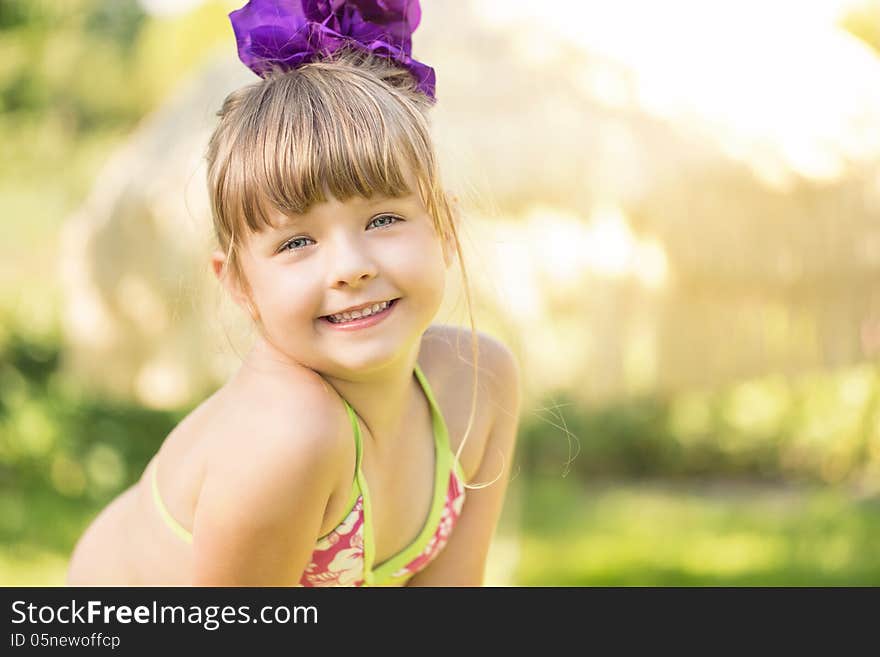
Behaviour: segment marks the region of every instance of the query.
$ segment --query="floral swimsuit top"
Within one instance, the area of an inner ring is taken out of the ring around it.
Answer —
[[[411,544],[395,555],[376,565],[372,519],[373,515],[368,486],[361,469],[362,441],[357,417],[350,405],[343,399],[352,423],[356,446],[356,470],[346,514],[334,530],[317,539],[316,547],[299,583],[304,587],[327,586],[403,586],[415,574],[426,567],[443,549],[460,515],[465,498],[464,475],[449,446],[447,427],[426,377],[416,363],[415,374],[430,404],[435,448],[434,488],[431,507],[423,528]],[[165,508],[159,493],[154,461],[152,479],[153,497],[161,515],[172,530],[185,541],[192,542],[192,535],[176,521]]]

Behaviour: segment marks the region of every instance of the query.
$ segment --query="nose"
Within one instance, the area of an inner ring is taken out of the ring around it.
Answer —
[[[331,287],[341,287],[347,285],[351,287],[358,287],[376,276],[378,272],[376,263],[364,247],[359,243],[357,239],[347,235],[340,235],[336,241],[330,255]]]

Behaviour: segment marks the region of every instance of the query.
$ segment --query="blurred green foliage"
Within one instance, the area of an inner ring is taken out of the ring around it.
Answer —
[[[143,113],[143,100],[127,92],[123,74],[135,55],[134,48],[145,18],[135,0],[122,0],[112,3],[73,1],[62,2],[4,1],[0,19],[4,50],[13,55],[0,70],[0,111],[12,114],[50,114],[66,123],[74,134],[121,124],[128,125]],[[90,70],[94,75],[81,75],[82,70]],[[99,95],[93,94],[99,88],[103,90]]]
[[[159,18],[145,14],[136,0],[4,0],[0,5],[0,139],[5,157],[0,158],[0,219],[5,237],[0,243],[0,312],[22,314],[21,290],[26,287],[29,298],[54,309],[59,307],[57,281],[44,275],[56,265],[56,252],[65,246],[57,243],[57,228],[85,197],[100,168],[113,149],[127,137],[140,119],[159,105],[215,47],[228,46],[232,37],[224,2],[207,2],[186,15]]]
[[[689,391],[669,397],[636,397],[593,408],[581,406],[565,397],[541,405],[533,418],[523,418],[521,441],[524,466],[528,474],[565,475],[571,469],[580,477],[703,476],[730,476],[821,483],[858,482],[880,478],[880,367],[868,363],[835,372],[817,373],[789,380],[777,375],[742,382],[722,389]]]
[[[98,510],[137,479],[169,431],[180,421],[187,411],[167,412],[114,403],[84,395],[76,383],[63,380],[58,370],[60,359],[59,343],[49,338],[35,339],[7,327],[0,352],[0,544],[28,544],[68,553],[82,529],[85,518]]]

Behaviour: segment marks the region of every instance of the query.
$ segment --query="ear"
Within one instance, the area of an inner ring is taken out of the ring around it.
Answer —
[[[252,307],[248,296],[242,289],[240,284],[232,272],[228,269],[225,252],[218,250],[214,250],[211,256],[211,265],[215,276],[235,303],[253,315]]]

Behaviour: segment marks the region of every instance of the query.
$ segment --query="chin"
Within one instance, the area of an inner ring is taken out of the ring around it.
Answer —
[[[354,375],[368,375],[378,373],[386,369],[394,368],[412,352],[418,346],[421,335],[403,341],[399,340],[379,341],[369,344],[358,345],[354,348],[350,348],[332,358],[338,367]]]
[[[337,358],[336,361],[345,369],[353,373],[366,374],[380,371],[395,364],[405,353],[400,348],[379,351],[375,350],[364,349],[362,354],[350,353],[345,356]]]

